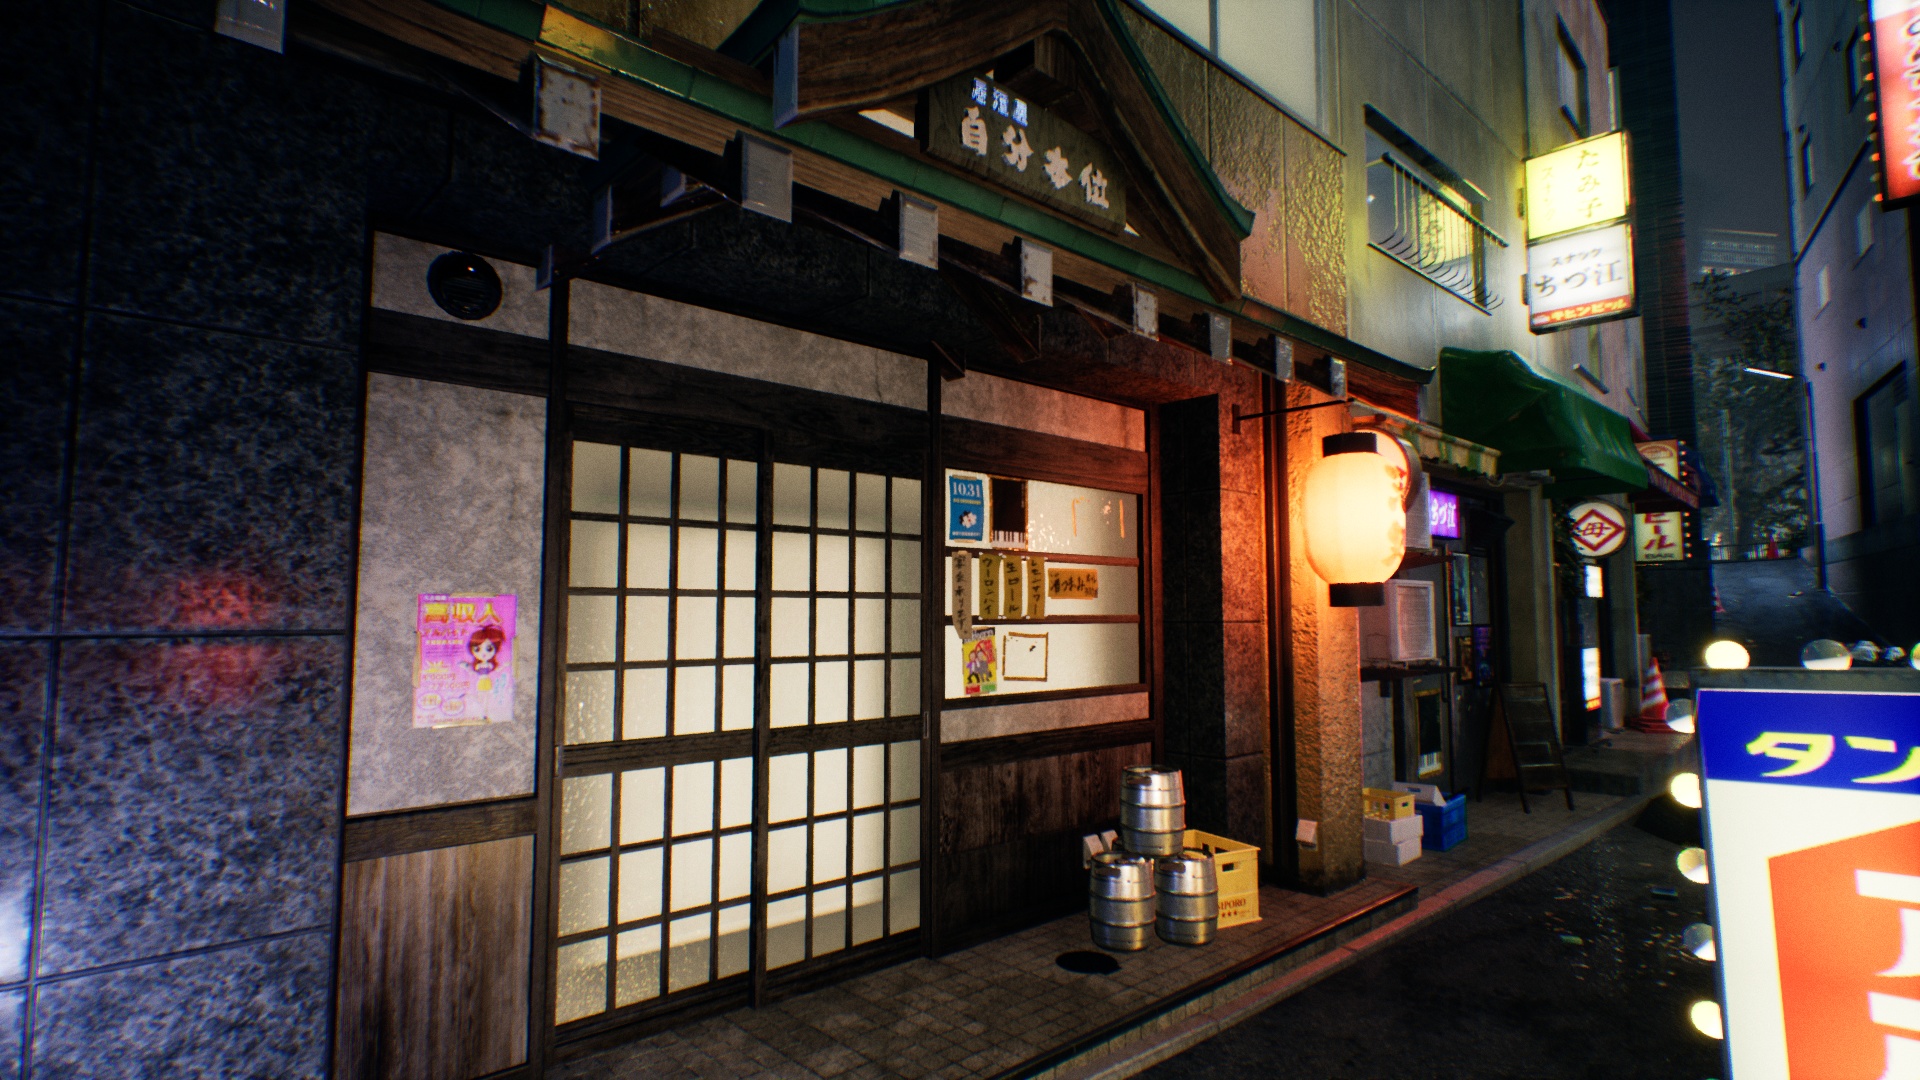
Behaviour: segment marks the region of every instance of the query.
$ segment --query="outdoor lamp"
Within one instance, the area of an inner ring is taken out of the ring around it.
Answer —
[[[1751,658],[1745,647],[1738,642],[1723,639],[1709,644],[1705,651],[1705,660],[1706,666],[1713,669],[1734,670],[1748,668]]]
[[[1719,1040],[1724,1039],[1724,1028],[1721,1010],[1717,1002],[1703,1000],[1694,1003],[1689,1010],[1690,1019],[1695,1029],[1712,1039]]]
[[[1704,885],[1709,883],[1710,875],[1706,851],[1699,847],[1685,847],[1676,855],[1676,866],[1685,878],[1695,883]]]
[[[1369,431],[1328,436],[1322,440],[1323,456],[1308,469],[1303,494],[1305,544],[1308,563],[1329,586],[1329,603],[1337,607],[1375,606],[1385,603],[1384,584],[1398,568],[1405,552],[1406,524],[1401,475],[1396,475],[1395,464],[1379,452],[1377,436]]]
[[[1669,782],[1669,794],[1678,804],[1691,809],[1700,809],[1703,804],[1700,778],[1698,774],[1689,771],[1675,774]]]

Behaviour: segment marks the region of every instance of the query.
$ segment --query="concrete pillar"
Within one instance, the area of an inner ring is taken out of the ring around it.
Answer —
[[[1506,535],[1508,618],[1512,681],[1545,683],[1549,702],[1560,702],[1560,685],[1550,503],[1538,486],[1507,494],[1506,513],[1515,522]]]

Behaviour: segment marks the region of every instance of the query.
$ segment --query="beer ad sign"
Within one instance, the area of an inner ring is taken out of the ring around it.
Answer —
[[[1871,47],[1877,108],[1876,132],[1880,143],[1882,194],[1886,205],[1899,204],[1920,196],[1920,0],[1872,0],[1870,14],[1872,22]]]
[[[1685,557],[1683,513],[1678,511],[1635,514],[1636,562],[1651,562],[1683,561]]]
[[[1702,688],[1697,719],[1703,764],[1706,823],[1728,1056],[1733,1080],[1896,1080],[1920,1075],[1920,694],[1824,692]]]
[[[928,89],[918,127],[925,152],[1117,232],[1126,224],[1125,187],[1112,155],[1091,136],[1044,109],[980,76],[961,76]]]
[[[1530,327],[1536,332],[1549,332],[1580,324],[1630,316],[1635,306],[1631,228],[1624,223],[1529,245],[1527,293]]]

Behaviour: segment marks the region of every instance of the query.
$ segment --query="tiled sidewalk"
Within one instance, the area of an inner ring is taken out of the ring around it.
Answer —
[[[1580,793],[1573,814],[1561,799],[1535,799],[1532,814],[1522,814],[1515,795],[1490,794],[1484,803],[1469,803],[1469,840],[1447,853],[1429,852],[1405,868],[1370,866],[1368,879],[1329,898],[1264,888],[1261,923],[1223,931],[1209,947],[1188,950],[1155,941],[1145,952],[1120,956],[1121,971],[1109,976],[1075,975],[1056,966],[1060,953],[1090,948],[1085,915],[1070,916],[938,959],[918,959],[757,1009],[736,1009],[571,1061],[548,1072],[572,1080],[671,1077],[864,1078],[868,1077],[1128,1076],[1220,1029],[1233,1009],[1299,989],[1424,920],[1490,891],[1584,843],[1630,814],[1640,801]]]

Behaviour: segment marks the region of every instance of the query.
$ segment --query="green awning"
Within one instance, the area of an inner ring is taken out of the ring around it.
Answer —
[[[1524,359],[1510,351],[1472,351],[1448,348],[1440,353],[1441,427],[1449,433],[1499,449],[1501,469],[1506,472],[1551,471],[1554,478],[1547,491],[1557,498],[1643,490],[1649,483],[1627,419],[1578,390],[1534,370]]]

